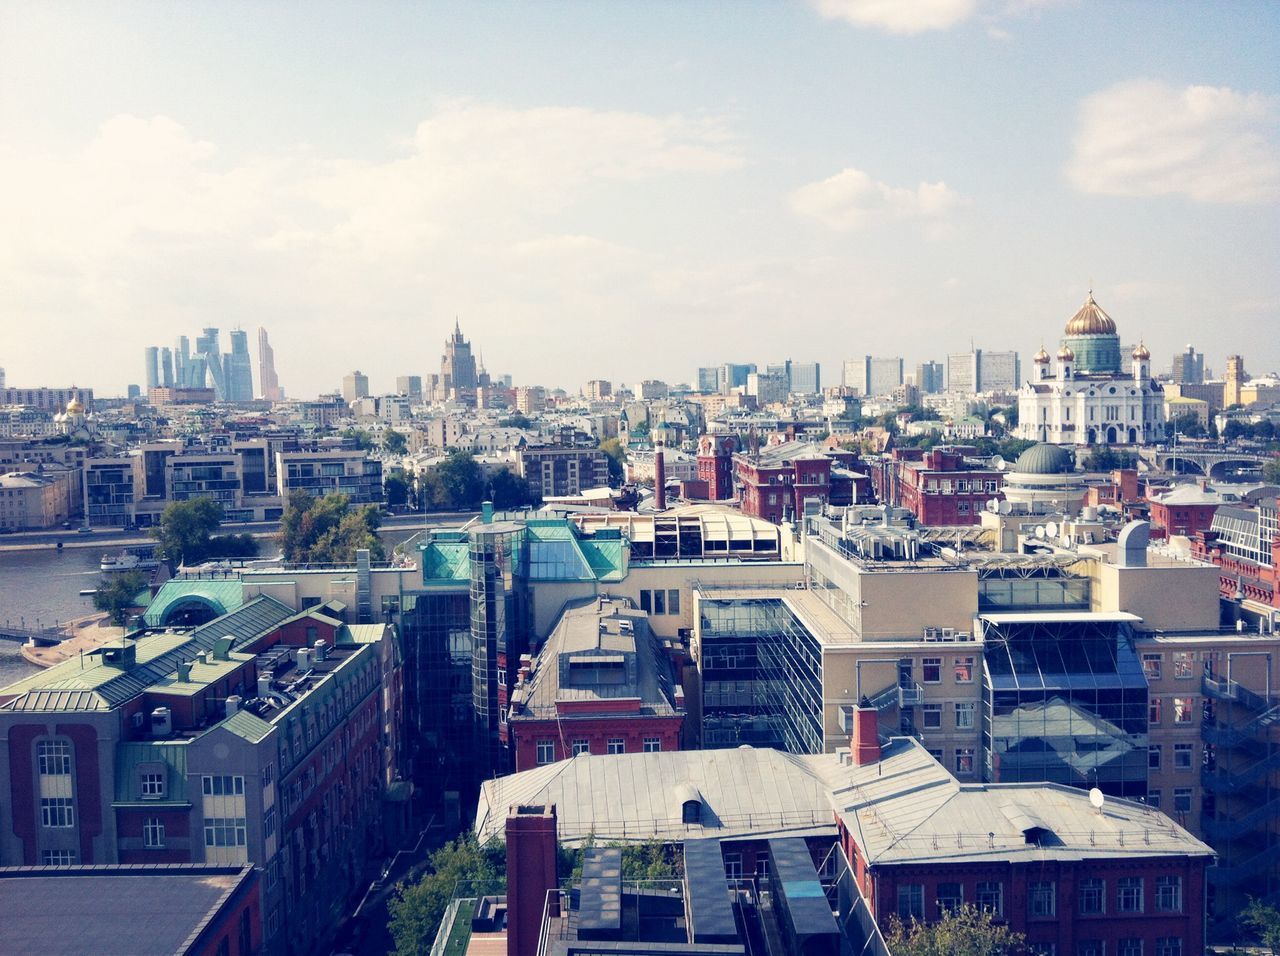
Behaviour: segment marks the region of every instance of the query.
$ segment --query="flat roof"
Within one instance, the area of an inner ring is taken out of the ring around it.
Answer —
[[[1052,612],[1012,612],[980,613],[978,618],[995,624],[1016,623],[1081,623],[1090,622],[1095,623],[1122,622],[1135,623],[1143,621],[1142,617],[1126,612]]]
[[[252,868],[175,864],[50,867],[0,867],[0,912],[5,913],[2,948],[6,956],[46,956],[51,953],[74,956],[169,956],[195,951],[199,936],[252,877]],[[140,913],[139,902],[145,900],[145,917]]]

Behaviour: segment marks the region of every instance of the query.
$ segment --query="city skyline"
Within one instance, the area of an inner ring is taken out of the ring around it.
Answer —
[[[138,381],[140,349],[206,326],[271,329],[279,376],[298,397],[334,390],[355,364],[384,392],[398,375],[430,373],[456,316],[492,368],[525,383],[577,390],[589,379],[692,381],[698,366],[731,362],[822,361],[825,381],[837,382],[841,361],[867,354],[939,361],[970,346],[1029,354],[1055,342],[1090,288],[1132,341],[1145,340],[1161,372],[1188,341],[1220,372],[1229,353],[1242,353],[1255,374],[1280,367],[1273,329],[1280,311],[1280,281],[1271,265],[1280,242],[1280,86],[1269,56],[1280,38],[1280,12],[1270,5],[1031,2],[876,4],[857,0],[817,0],[774,8],[719,5],[504,8],[501,18],[465,5],[379,6],[380,17],[335,4],[297,10],[196,4],[170,9],[11,4],[0,16],[0,89],[23,93],[0,97],[0,283],[12,321],[0,328],[0,354],[15,384],[75,382],[111,395]],[[112,333],[85,349],[84,324]],[[602,342],[586,364],[581,341]]]

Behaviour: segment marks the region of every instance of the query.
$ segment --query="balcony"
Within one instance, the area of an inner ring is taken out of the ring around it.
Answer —
[[[1235,681],[1225,678],[1216,678],[1206,675],[1202,679],[1202,687],[1204,695],[1218,701],[1238,704],[1256,712],[1266,711],[1275,707],[1274,700],[1252,691]]]

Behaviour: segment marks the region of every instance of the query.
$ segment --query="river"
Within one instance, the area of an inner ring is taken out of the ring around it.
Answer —
[[[119,551],[118,546],[104,545],[100,547],[50,548],[28,551],[0,551],[0,622],[22,623],[25,627],[44,626],[64,622],[93,613],[92,598],[79,596],[79,590],[95,587],[101,576],[99,565],[103,553]],[[0,639],[0,688],[39,670],[21,657],[18,643]],[[415,531],[407,528],[389,528],[380,534],[388,551]],[[264,543],[264,553],[270,547]]]

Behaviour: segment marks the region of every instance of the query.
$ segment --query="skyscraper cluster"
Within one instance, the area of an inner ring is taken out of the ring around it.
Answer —
[[[144,352],[146,388],[213,389],[217,401],[248,402],[254,399],[252,364],[246,332],[238,329],[230,332],[231,352],[221,352],[219,328],[207,326],[196,339],[194,351],[187,336],[178,336],[175,348],[148,346]],[[275,376],[273,356],[264,330],[260,330],[260,376],[265,388],[267,381],[263,376],[269,369],[271,389],[278,394],[279,386]]]

